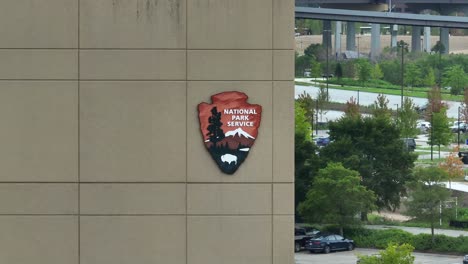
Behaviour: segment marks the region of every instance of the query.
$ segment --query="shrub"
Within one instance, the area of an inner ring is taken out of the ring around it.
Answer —
[[[435,235],[435,243],[432,245],[432,238],[430,234],[423,234],[413,235],[405,231],[397,229],[375,230],[360,228],[356,228],[352,229],[348,229],[345,231],[348,237],[355,241],[356,246],[367,248],[376,248],[381,249],[386,248],[390,243],[401,244],[405,243],[410,244],[418,251],[428,251],[442,253],[449,253],[466,254],[468,251],[468,237],[463,236],[455,237],[451,237],[444,235]]]

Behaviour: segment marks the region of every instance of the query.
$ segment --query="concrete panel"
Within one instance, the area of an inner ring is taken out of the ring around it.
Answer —
[[[182,50],[80,50],[80,78],[87,79],[128,80],[126,79],[141,80],[185,80],[186,73],[185,69],[186,63],[186,52]]]
[[[81,184],[80,191],[80,204],[81,208],[80,212],[84,214],[176,214],[185,214],[186,210],[186,203],[185,199],[186,195],[186,188],[185,184],[147,184]]]
[[[80,241],[81,251],[81,260],[80,264],[115,264],[120,263],[145,264],[149,263],[182,264],[186,263],[186,216],[81,216],[81,237]]]
[[[267,50],[192,50],[188,52],[188,80],[272,80],[272,50]]]
[[[12,50],[7,49],[3,50],[0,50],[0,79],[77,79],[78,74],[77,51],[73,50]]]
[[[146,181],[183,182],[186,178],[186,110],[185,106],[186,98],[186,82],[82,82],[80,95],[81,123],[80,128],[81,158],[81,181],[110,181],[137,182]]]
[[[33,263],[42,264],[78,264],[78,216],[0,216],[0,245],[2,252],[0,255],[0,263],[17,264]]]
[[[273,82],[273,114],[274,118],[273,127],[273,181],[278,182],[294,182],[294,98],[294,83],[291,81],[285,81],[283,82]]]
[[[273,264],[294,264],[294,239],[294,215],[289,216],[273,216]]]
[[[295,9],[294,1],[288,0],[289,1],[281,0],[273,0],[273,49],[294,49],[294,7]]]
[[[272,82],[188,82],[187,107],[188,124],[187,147],[187,165],[188,181],[195,182],[272,182],[272,176],[272,86]],[[234,175],[230,176],[222,173],[216,164],[212,159],[203,142],[198,117],[197,105],[202,102],[210,102],[210,96],[225,91],[238,91],[246,93],[249,97],[248,102],[252,104],[259,104],[263,107],[262,118],[258,136],[247,158]]]
[[[0,186],[0,214],[76,214],[78,211],[78,184],[46,184],[42,183],[38,184],[24,184],[2,183]]]
[[[188,30],[188,49],[272,49],[272,0],[219,0],[215,1],[209,0],[190,0],[188,4],[187,20],[189,25]]]
[[[76,82],[58,81],[54,82],[38,81],[31,82],[21,81],[0,81],[0,120],[2,120],[2,128],[0,132],[0,181],[11,181],[15,182],[24,181],[77,181],[78,167],[78,91]]]
[[[295,184],[292,183],[288,184],[274,184],[273,187],[273,214],[288,214],[293,215],[294,213],[294,185]]]
[[[273,53],[274,56],[273,61],[273,70],[274,74],[273,76],[274,80],[293,80],[294,78],[294,71],[295,65],[294,50],[274,50]]]
[[[272,216],[188,216],[188,245],[188,260],[187,264],[196,264],[219,263],[221,259],[223,264],[272,264]]]
[[[165,1],[133,0],[125,1],[119,0],[81,0],[80,17],[80,37],[81,47],[88,48],[185,48],[186,44],[186,0],[180,0]]]
[[[271,184],[189,184],[187,191],[188,214],[215,214],[219,215],[226,214],[234,215],[239,214],[272,214],[272,188]]]
[[[0,3],[0,48],[77,48],[78,30],[78,2],[75,0],[45,0],[41,1],[31,0],[2,0]]]

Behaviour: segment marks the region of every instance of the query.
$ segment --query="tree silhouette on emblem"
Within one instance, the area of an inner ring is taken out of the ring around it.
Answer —
[[[208,118],[209,124],[207,128],[208,132],[206,135],[209,136],[209,141],[212,142],[214,147],[216,146],[216,143],[224,139],[225,135],[221,127],[223,124],[221,121],[221,112],[217,112],[217,107],[213,107],[211,110],[212,115]]]

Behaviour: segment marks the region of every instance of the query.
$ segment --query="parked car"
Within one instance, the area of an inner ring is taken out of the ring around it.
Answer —
[[[306,229],[304,228],[300,228],[296,227],[295,230],[295,244],[294,248],[295,252],[299,252],[300,251],[305,247],[307,241],[313,237],[311,235],[307,235]]]
[[[405,148],[409,151],[414,151],[416,148],[416,143],[414,138],[402,138],[403,144],[404,142]]]
[[[468,255],[465,255],[463,260],[463,264],[468,264]]]
[[[451,127],[450,125],[450,128],[453,134],[454,133],[458,133],[458,130],[461,130],[459,131],[465,133],[467,129],[467,124],[465,122],[461,122],[455,121]]]
[[[322,147],[327,146],[330,142],[330,141],[329,137],[317,137],[319,138],[315,138],[314,140],[317,146]]]
[[[299,224],[299,225],[300,226],[296,225],[295,230],[295,252],[298,252],[305,248],[307,241],[311,239],[316,237],[320,232],[319,230],[313,227],[309,226],[303,226]]]
[[[431,123],[426,121],[422,121],[424,122],[418,122],[416,126],[416,128],[420,130],[422,134],[423,133],[427,133],[428,131],[431,127]]]
[[[353,240],[346,239],[339,235],[333,234],[329,234],[327,235],[321,235],[313,239],[310,239],[306,244],[306,249],[312,253],[317,252],[330,253],[331,251],[346,250],[354,250],[355,245]]]

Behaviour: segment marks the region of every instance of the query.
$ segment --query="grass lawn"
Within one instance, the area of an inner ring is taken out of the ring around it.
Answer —
[[[329,84],[330,87],[334,89],[354,91],[358,91],[382,94],[393,95],[401,95],[401,90],[396,89],[392,88],[377,88],[371,87],[349,86],[344,86],[333,84]],[[409,90],[408,89],[404,91],[404,96],[414,97],[421,98],[427,98],[427,92],[430,88],[423,88],[417,87],[419,88],[413,88]],[[444,93],[443,92],[442,97],[443,100],[455,101],[459,101],[463,100],[463,96],[456,96]],[[295,82],[296,85],[309,86],[316,86],[315,84],[300,82]],[[317,81],[320,82],[322,81]]]

